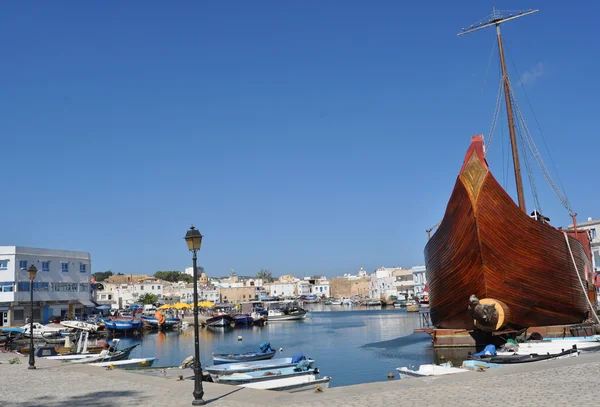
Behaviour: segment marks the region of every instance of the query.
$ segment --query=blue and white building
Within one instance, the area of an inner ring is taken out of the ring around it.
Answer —
[[[20,326],[24,324],[27,317],[31,314],[30,303],[30,283],[26,269],[33,264],[38,270],[33,286],[33,321],[46,323],[54,316],[64,316],[70,318],[81,315],[96,305],[91,300],[90,280],[92,271],[90,253],[84,252],[33,248],[14,246],[0,246],[0,326]]]
[[[411,268],[413,274],[414,288],[414,292],[416,296],[423,293],[425,289],[427,282],[426,271],[426,267],[423,265],[419,266],[415,266]]]

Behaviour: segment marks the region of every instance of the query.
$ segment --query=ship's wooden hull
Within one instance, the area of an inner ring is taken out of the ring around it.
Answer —
[[[454,188],[441,224],[426,246],[425,253],[432,323],[438,328],[459,329],[473,329],[474,323],[467,310],[470,295],[498,300],[510,308],[510,319],[505,326],[516,328],[579,323],[586,319],[589,311],[586,295],[577,276],[563,232],[528,216],[518,207],[491,174],[484,157],[482,136],[475,136],[473,140]],[[583,283],[593,289],[588,235],[581,231],[578,237],[569,236],[569,243]]]

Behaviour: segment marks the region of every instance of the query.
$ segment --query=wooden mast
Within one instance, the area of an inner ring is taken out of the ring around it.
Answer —
[[[496,23],[496,27],[498,44],[502,73],[502,77],[508,122],[508,126],[512,152],[516,186],[517,190],[518,203],[521,210],[527,213],[520,167],[520,163],[517,144],[511,99],[511,94],[508,76],[506,69],[503,46],[500,28],[500,23]]]
[[[496,27],[499,52],[501,65],[503,86],[508,120],[508,125],[512,150],[513,162],[517,192],[518,202],[520,209],[526,213],[526,206],[523,187],[515,128],[511,98],[510,85],[506,68],[502,38],[500,28],[501,23],[530,14],[537,12],[537,10],[522,11],[515,15],[511,14],[507,17],[503,17],[502,13],[493,8],[493,12],[490,16],[478,23],[470,26],[469,29],[463,29],[459,36],[475,31],[492,26]]]

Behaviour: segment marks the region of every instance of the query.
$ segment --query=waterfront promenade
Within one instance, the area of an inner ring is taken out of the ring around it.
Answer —
[[[562,405],[594,406],[600,396],[600,389],[597,385],[600,374],[600,353],[591,353],[575,358],[520,365],[443,377],[389,381],[328,389],[321,393],[308,392],[293,394],[246,389],[205,382],[205,398],[211,406],[224,407],[259,406],[358,406],[381,407],[392,405],[413,406],[431,405],[436,406],[531,406]],[[160,406],[175,407],[191,405],[193,384],[190,380],[178,381],[176,377],[158,377],[118,370],[108,370],[82,365],[69,365],[60,362],[37,360],[38,370],[27,370],[28,358],[0,352],[0,374],[2,381],[0,405],[4,407],[61,406],[111,407],[124,406]],[[8,364],[9,359],[19,358],[20,364]],[[185,376],[190,376],[191,370],[179,370]]]

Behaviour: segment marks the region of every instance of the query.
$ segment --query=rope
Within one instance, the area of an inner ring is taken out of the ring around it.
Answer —
[[[496,104],[492,123],[488,139],[485,145],[485,152],[487,153],[492,141],[499,114],[501,103],[501,99],[503,92],[503,86],[502,79],[500,82]]]
[[[588,295],[585,289],[583,282],[579,273],[577,265],[574,258],[568,238],[567,232],[563,232],[572,261],[575,268],[576,274],[578,278],[584,295],[587,301],[590,308],[590,311],[594,316],[597,322],[600,324],[600,319],[597,314],[594,310]]]

